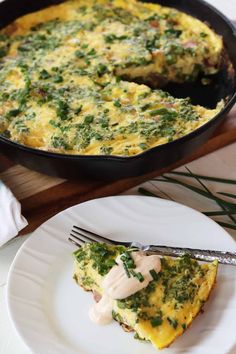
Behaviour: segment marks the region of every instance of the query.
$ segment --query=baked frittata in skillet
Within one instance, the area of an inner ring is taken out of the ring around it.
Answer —
[[[190,326],[193,320],[198,314],[207,300],[214,286],[217,272],[217,260],[207,264],[200,264],[196,261],[192,259],[187,254],[179,258],[174,259],[166,257],[161,258],[161,270],[157,273],[152,269],[150,270],[151,280],[147,286],[126,298],[120,299],[111,299],[112,303],[111,305],[112,317],[122,325],[125,330],[131,330],[135,332],[135,338],[151,342],[156,349],[162,349],[168,346]],[[97,301],[101,301],[101,296],[105,294],[104,289],[105,280],[110,271],[117,267],[117,258],[119,255],[122,260],[125,271],[125,277],[135,277],[138,283],[146,280],[143,273],[138,273],[132,260],[132,251],[122,246],[113,246],[97,243],[88,243],[74,252],[75,262],[74,280],[85,290],[93,292]],[[118,282],[114,282],[114,287]],[[121,281],[124,287],[124,281]],[[102,311],[106,309],[105,305]]]
[[[192,105],[189,99],[177,99],[160,90],[149,88],[148,83],[153,82],[161,87],[169,82],[181,83],[195,80],[199,74],[208,75],[217,73],[220,69],[223,47],[222,39],[204,23],[182,12],[155,4],[121,0],[70,0],[58,5],[21,17],[0,32],[0,55],[1,59],[0,82],[0,133],[14,141],[34,148],[68,154],[133,156],[152,147],[169,142],[187,134],[207,122],[219,112],[223,103],[212,109]]]

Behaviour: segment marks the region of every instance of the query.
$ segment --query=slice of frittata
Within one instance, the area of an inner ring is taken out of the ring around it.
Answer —
[[[135,337],[141,339],[146,340],[151,342],[155,348],[160,349],[167,347],[188,328],[207,300],[215,283],[217,271],[217,261],[206,264],[200,264],[195,260],[191,259],[187,254],[179,258],[174,259],[165,257],[161,258],[161,270],[158,274],[154,272],[153,276],[153,280],[149,282],[148,286],[128,297],[121,300],[113,300],[112,307],[112,315],[114,319],[121,323],[124,327],[135,331]],[[116,257],[130,250],[122,246],[112,246],[105,244],[97,243],[86,244],[74,252],[75,262],[75,269],[74,278],[79,285],[88,291],[93,291],[94,294],[102,296],[104,292],[102,284],[104,277],[108,274],[112,267],[116,266]]]

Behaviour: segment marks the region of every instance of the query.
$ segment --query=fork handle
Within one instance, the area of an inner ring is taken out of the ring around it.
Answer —
[[[236,266],[236,252],[233,253],[224,251],[206,250],[187,248],[170,247],[166,246],[161,246],[149,245],[145,250],[152,253],[157,253],[161,255],[176,257],[182,256],[182,255],[186,253],[190,254],[192,259],[193,258],[199,260],[210,262],[214,260],[218,260],[220,264],[225,264],[232,265]]]

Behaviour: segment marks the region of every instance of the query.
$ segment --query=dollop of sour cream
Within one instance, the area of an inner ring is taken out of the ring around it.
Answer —
[[[132,276],[128,277],[124,267],[123,261],[121,259],[122,255],[117,257],[116,260],[117,265],[113,266],[104,279],[102,285],[103,291],[103,295],[99,302],[92,306],[89,311],[89,316],[92,321],[98,324],[108,324],[112,319],[112,313],[113,301],[124,299],[146,287],[153,278],[150,271],[154,270],[157,274],[161,269],[161,264],[160,257],[156,255],[147,255],[141,251],[131,252],[131,255],[135,264],[135,268],[132,270],[136,273],[141,273],[143,278],[141,282],[137,277]]]

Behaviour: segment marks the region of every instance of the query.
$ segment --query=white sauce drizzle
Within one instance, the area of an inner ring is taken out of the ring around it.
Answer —
[[[132,269],[137,273],[141,273],[144,279],[141,283],[135,276],[128,277],[125,271],[123,263],[119,255],[116,259],[117,265],[113,266],[112,268],[105,277],[102,284],[103,291],[103,295],[100,301],[92,306],[89,311],[89,316],[92,321],[98,324],[105,324],[109,323],[112,319],[112,313],[113,301],[116,300],[124,299],[146,287],[153,278],[151,274],[150,275],[150,270],[154,270],[157,274],[161,269],[161,264],[159,256],[153,255],[147,256],[142,250],[137,252],[132,252],[131,255],[134,261],[135,265],[135,269]]]

